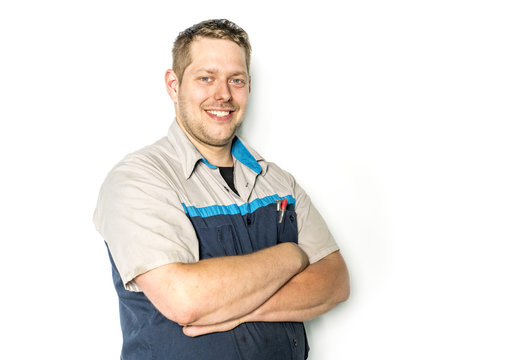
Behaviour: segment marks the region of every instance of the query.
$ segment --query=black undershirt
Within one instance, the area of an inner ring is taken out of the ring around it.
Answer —
[[[223,178],[226,182],[232,191],[233,191],[238,195],[239,195],[234,185],[234,181],[233,172],[234,169],[232,165],[232,167],[219,167],[220,173]]]

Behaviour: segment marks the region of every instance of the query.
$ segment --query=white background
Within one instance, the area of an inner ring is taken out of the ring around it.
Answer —
[[[525,359],[524,172],[525,14],[520,1],[347,1],[297,2],[197,1],[21,1],[3,1],[0,6],[0,97],[1,215],[0,240],[2,359],[118,359],[121,342],[117,301],[104,242],[91,223],[99,187],[108,171],[123,156],[164,136],[175,114],[163,86],[163,73],[169,66],[171,44],[178,32],[204,19],[228,17],[249,32],[253,47],[251,105],[242,134],[261,154],[293,173],[312,197],[339,242],[351,274],[352,294],[348,302],[306,325],[312,349],[310,359]]]

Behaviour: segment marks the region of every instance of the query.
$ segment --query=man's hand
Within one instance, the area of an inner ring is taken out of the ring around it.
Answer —
[[[187,336],[194,337],[210,333],[221,332],[227,331],[232,329],[238,326],[244,322],[244,318],[235,319],[227,321],[222,323],[209,325],[189,325],[183,327],[183,333]]]

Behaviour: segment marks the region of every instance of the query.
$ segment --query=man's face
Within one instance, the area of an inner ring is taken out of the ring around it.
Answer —
[[[200,38],[193,42],[190,49],[191,57],[191,62],[185,70],[182,81],[178,85],[176,97],[176,109],[177,119],[185,131],[193,140],[205,145],[218,146],[228,145],[234,137],[236,130],[242,123],[247,106],[250,89],[250,81],[247,68],[244,49],[229,40],[220,39]]]

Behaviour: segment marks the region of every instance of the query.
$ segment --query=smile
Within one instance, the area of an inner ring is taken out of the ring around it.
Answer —
[[[225,117],[229,115],[230,113],[230,111],[224,111],[208,110],[209,111],[205,111],[208,113],[218,117]]]

